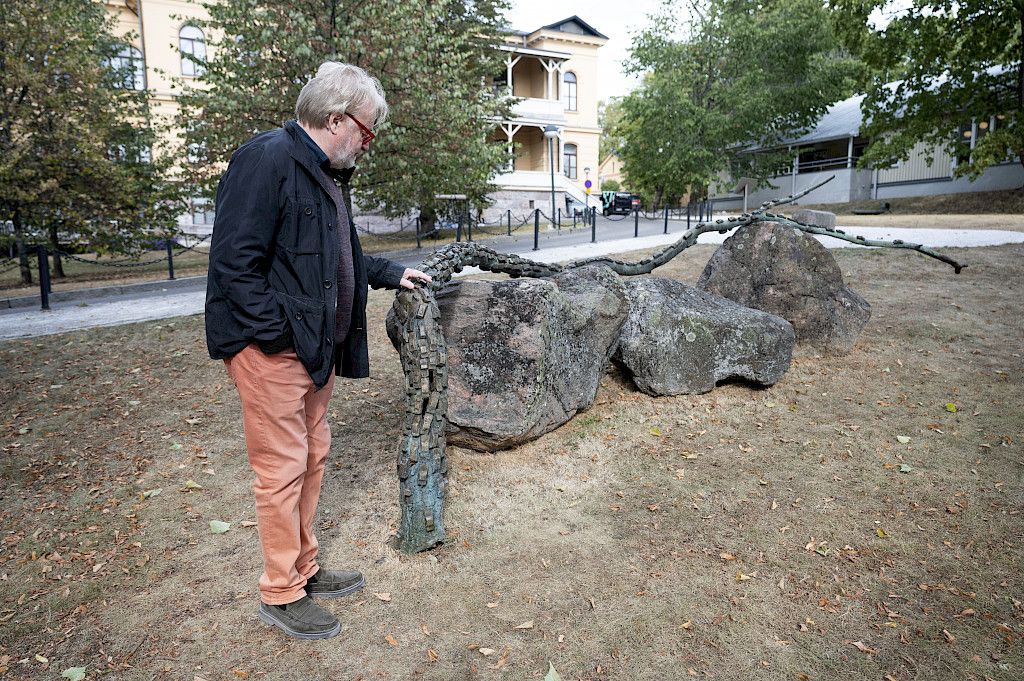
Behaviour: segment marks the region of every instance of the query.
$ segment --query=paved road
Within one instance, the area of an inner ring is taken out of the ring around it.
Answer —
[[[40,311],[37,307],[0,310],[0,340],[62,333],[71,330],[160,319],[199,313],[203,309],[205,294],[205,277],[193,277],[175,282],[154,282],[136,287],[121,287],[110,296],[97,295],[112,291],[66,292],[66,299],[51,301],[51,311]],[[544,262],[559,262],[663,246],[673,242],[685,231],[685,222],[670,221],[668,236],[660,220],[639,221],[640,238],[632,238],[634,225],[631,220],[615,221],[599,218],[597,230],[598,243],[590,243],[590,229],[547,231],[540,236],[540,250],[533,251],[533,233],[510,237],[488,237],[481,242],[499,251],[516,253],[526,258]],[[972,247],[1024,242],[1024,232],[992,230],[920,229],[839,227],[869,239],[900,239],[933,247]],[[407,266],[415,266],[435,248],[430,242],[424,242],[424,248],[390,253],[389,257]],[[816,237],[829,248],[863,247],[825,237]],[[701,235],[698,243],[721,243],[727,236],[715,232]],[[466,268],[462,276],[472,273],[476,268]],[[474,237],[482,237],[478,230]]]

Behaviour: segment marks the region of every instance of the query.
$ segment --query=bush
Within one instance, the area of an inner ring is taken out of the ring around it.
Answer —
[[[617,180],[611,179],[602,182],[601,187],[601,192],[610,191],[619,191],[621,187],[620,183]]]

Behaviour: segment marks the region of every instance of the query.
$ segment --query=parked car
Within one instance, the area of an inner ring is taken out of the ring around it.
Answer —
[[[602,213],[604,216],[613,215],[629,215],[633,210],[633,203],[634,195],[629,192],[612,192],[608,191],[601,194],[602,200]]]

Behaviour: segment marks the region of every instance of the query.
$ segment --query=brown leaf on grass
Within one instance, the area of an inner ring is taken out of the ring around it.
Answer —
[[[726,552],[724,552],[720,554],[720,558],[726,561],[731,561],[736,560],[736,556],[733,554]]]
[[[421,630],[425,636],[429,636],[430,632],[428,628],[425,624],[421,623],[420,626]]]
[[[956,637],[947,630],[943,628],[942,633],[947,642],[952,645],[956,643]]]
[[[254,527],[258,524],[254,521],[241,521],[238,526],[245,528]]]
[[[387,643],[394,647],[398,647],[398,642],[394,636],[390,633],[383,637]]]
[[[877,654],[878,651],[867,646],[861,641],[848,641],[849,644],[855,647],[860,651],[870,655]]]
[[[692,630],[693,626],[692,621],[688,620],[680,625],[679,624],[679,628],[686,630]]]
[[[522,630],[528,630],[533,628],[534,624],[533,620],[528,620],[517,626],[513,629]]]
[[[499,604],[498,602],[490,602],[486,604],[486,607],[490,609],[497,608]]]
[[[803,672],[799,672],[795,673],[795,678],[799,681],[809,681],[810,678],[809,675]]]
[[[391,597],[390,593],[386,592],[382,592],[380,593],[374,593],[374,596],[379,600],[386,603],[391,603]]]
[[[488,648],[483,648],[483,647],[478,649],[478,653],[479,651],[485,657],[493,655],[496,651],[494,649]]]
[[[232,673],[239,679],[247,679],[249,675],[248,673],[240,669],[232,669]]]
[[[427,652],[428,661],[432,663],[439,661],[439,656],[437,652],[432,649],[428,649]]]
[[[1008,625],[1004,623],[1000,623],[994,626],[996,629],[1005,633],[1013,633],[1013,629]]]

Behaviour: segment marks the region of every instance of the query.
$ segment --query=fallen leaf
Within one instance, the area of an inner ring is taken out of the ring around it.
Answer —
[[[64,670],[61,674],[61,677],[68,679],[71,681],[83,681],[86,677],[86,667],[75,667]]]
[[[909,473],[913,471],[913,467],[907,464],[901,464],[899,468],[899,472],[902,473]]]
[[[944,637],[947,641],[951,645],[956,643],[956,637],[947,630],[943,628],[942,633]]]
[[[438,653],[432,649],[427,649],[427,655],[429,662],[433,663],[438,661],[439,657]]]
[[[653,435],[657,436],[661,436],[662,435],[662,431],[657,427],[652,427],[649,432]]]
[[[862,652],[870,655],[877,654],[878,651],[867,646],[861,641],[851,641],[853,642],[848,642]]]
[[[689,620],[679,625],[679,628],[686,630],[690,630],[693,628],[692,621]]]
[[[732,554],[727,552],[724,552],[720,554],[720,556],[723,560],[728,561],[736,560],[736,556]]]
[[[386,592],[380,593],[374,593],[374,596],[383,602],[387,603],[391,602],[391,597],[390,593]]]
[[[490,602],[486,604],[486,607],[491,609],[496,608],[498,607],[499,603],[495,602]]]
[[[389,633],[384,638],[387,643],[394,647],[398,647],[398,643],[396,639],[393,635]]]
[[[246,528],[253,527],[254,527],[258,524],[254,521],[243,521],[239,523],[240,527]]]
[[[162,488],[155,488],[157,489],[146,490],[141,493],[141,498],[146,499],[158,496],[162,493]]]
[[[40,654],[36,654],[34,659],[42,664],[48,664],[48,659]]]
[[[880,538],[886,538],[889,536],[884,529],[880,528],[876,528],[876,535]]]
[[[482,655],[486,657],[492,655],[496,652],[494,649],[486,648],[479,648],[478,650]]]
[[[192,479],[188,479],[184,485],[184,489],[189,490],[201,490],[204,488]]]
[[[740,572],[736,572],[736,581],[740,582],[741,581],[745,581],[753,579],[756,577],[756,573],[747,574]]]
[[[212,520],[209,522],[209,526],[212,533],[217,534],[221,534],[229,531],[230,527],[230,523],[218,520]]]
[[[544,676],[544,681],[562,681],[562,677],[558,673],[553,666],[553,664],[549,662],[549,669],[545,677]]]
[[[910,437],[901,435],[897,435],[896,437],[897,441],[901,444],[906,444],[910,442]]]
[[[947,403],[945,406],[945,410],[948,412],[952,413],[956,413],[957,411],[957,406],[953,403]]]
[[[248,679],[249,673],[239,669],[233,669],[232,672],[235,676],[241,679]]]
[[[535,626],[532,620],[528,620],[519,625],[513,628],[520,630],[526,630],[531,629]]]
[[[430,632],[427,626],[426,625],[421,623],[420,626],[421,630],[425,636],[429,636]]]

